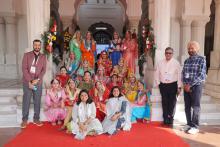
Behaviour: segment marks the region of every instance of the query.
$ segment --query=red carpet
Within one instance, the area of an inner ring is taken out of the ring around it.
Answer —
[[[190,146],[186,143],[172,131],[173,130],[168,128],[164,128],[159,124],[144,124],[140,123],[136,124],[133,124],[131,132],[123,132],[121,131],[117,134],[112,136],[104,135],[93,137],[87,137],[84,141],[79,141],[74,139],[73,135],[66,134],[65,132],[59,132],[57,127],[52,126],[48,123],[45,123],[43,127],[38,127],[32,124],[31,124],[13,139],[4,146],[7,147],[188,147]]]

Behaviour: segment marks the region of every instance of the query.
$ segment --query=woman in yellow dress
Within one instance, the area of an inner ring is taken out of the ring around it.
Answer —
[[[123,90],[124,88],[124,93],[129,101],[132,102],[134,102],[137,95],[138,85],[138,81],[136,79],[135,75],[132,73],[131,72],[128,76],[128,82],[127,80],[124,84]]]

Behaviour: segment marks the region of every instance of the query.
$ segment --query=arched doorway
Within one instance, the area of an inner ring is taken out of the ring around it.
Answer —
[[[80,31],[81,29],[82,34],[85,34],[89,27],[94,24],[97,23],[102,22],[107,23],[113,26],[114,30],[115,29],[121,36],[123,32],[123,28],[126,24],[127,20],[126,9],[127,9],[126,0],[86,0],[84,1],[80,0],[76,0],[75,5],[75,13],[73,19],[73,26],[76,25],[80,26]]]
[[[88,28],[90,29],[88,29],[91,33],[92,31],[93,37],[97,43],[98,44],[109,44],[110,40],[112,39],[112,35],[114,31],[114,29],[112,25],[107,23],[101,22],[93,24]]]

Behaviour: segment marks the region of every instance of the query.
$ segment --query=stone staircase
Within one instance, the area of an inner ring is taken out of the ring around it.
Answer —
[[[207,95],[204,95],[204,93],[201,99],[201,107],[200,124],[203,125],[220,125],[220,103],[219,101],[214,99]],[[162,121],[162,113],[161,102],[161,98],[160,94],[159,89],[153,89],[151,98],[152,102],[152,121]],[[176,125],[181,125],[186,124],[186,120],[184,108],[184,100],[183,95],[179,95],[177,103],[176,108],[175,118],[174,116],[175,121],[174,121]]]
[[[22,119],[22,94],[23,92],[21,88],[16,88],[18,89],[0,89],[0,127],[18,127]],[[202,96],[201,111],[201,124],[204,125],[220,125],[220,102],[211,98],[210,96],[204,95]],[[152,102],[152,121],[162,121],[162,120],[161,97],[158,89],[153,89],[151,98]],[[182,95],[178,98],[177,107],[176,105],[175,124],[177,125],[181,125],[186,123],[185,117],[183,96]],[[45,90],[43,90],[42,102],[41,115],[41,120],[46,120],[46,118],[43,112],[43,108],[44,100]],[[32,121],[33,115],[33,105],[32,103],[30,108],[29,115],[29,121]]]
[[[0,89],[0,128],[5,127],[19,127],[20,124],[22,120],[22,100],[23,90],[19,88],[20,89]],[[33,113],[34,115],[33,106],[33,102],[31,103],[29,114],[29,120],[30,122],[33,121]],[[46,120],[46,119],[43,112],[43,105],[44,101],[43,97],[45,96],[42,96],[42,101],[41,116],[41,120]],[[43,90],[43,95],[45,95],[45,90]]]

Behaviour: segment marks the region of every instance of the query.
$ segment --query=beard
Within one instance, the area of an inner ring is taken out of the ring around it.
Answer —
[[[40,48],[34,48],[34,51],[38,53],[40,52]]]
[[[196,53],[192,51],[188,51],[188,54],[191,56],[195,55]]]

